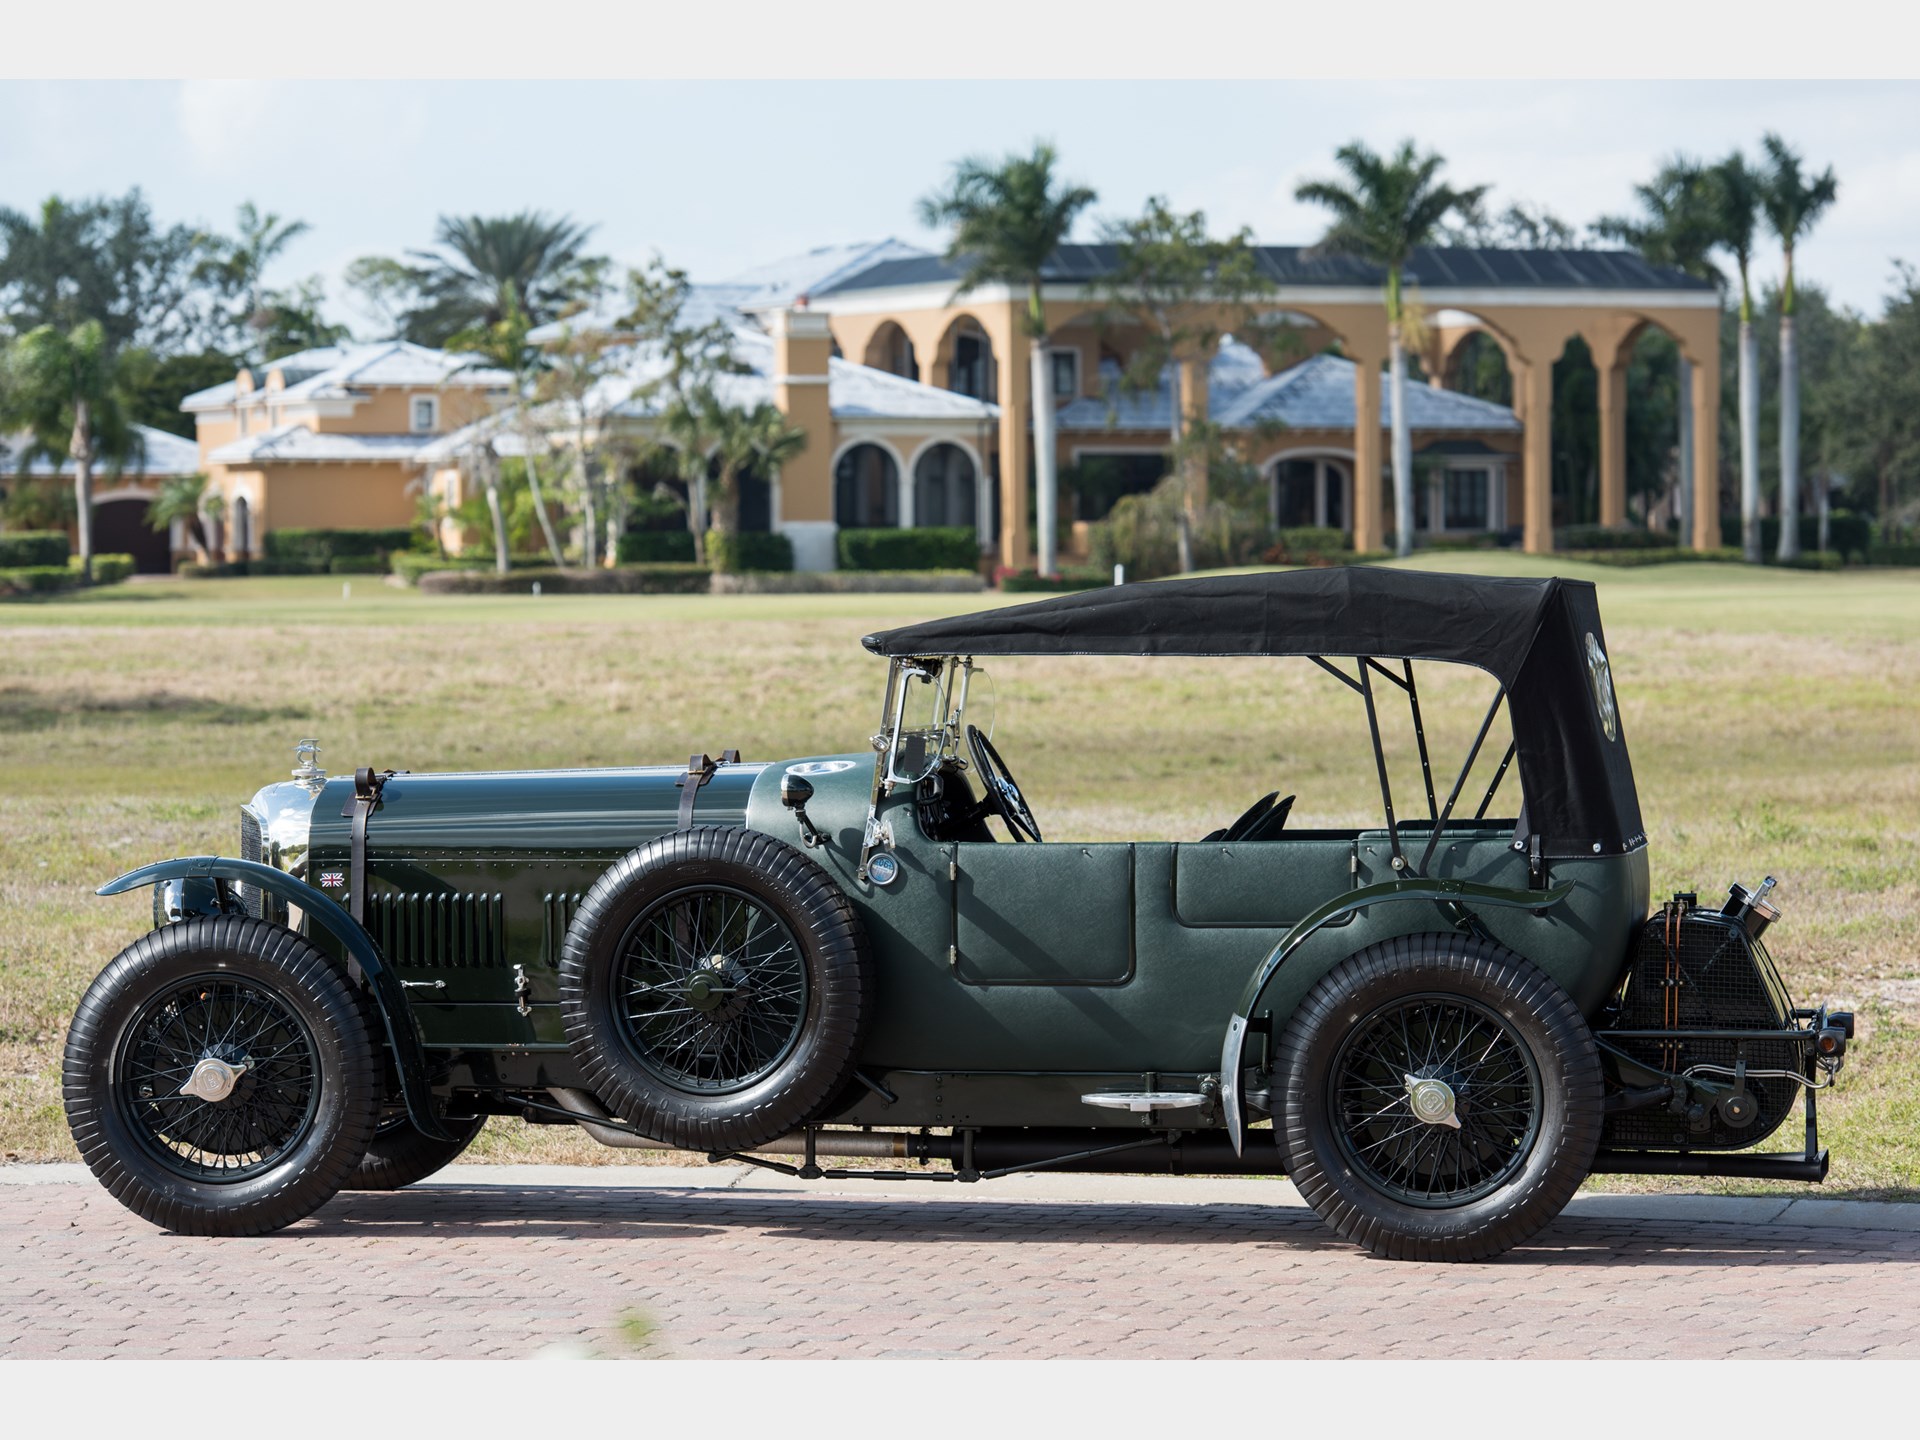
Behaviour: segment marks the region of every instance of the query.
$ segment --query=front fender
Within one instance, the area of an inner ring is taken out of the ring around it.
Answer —
[[[440,1125],[433,1109],[423,1047],[399,982],[364,928],[337,901],[289,874],[259,862],[215,856],[192,856],[156,862],[117,877],[97,890],[100,896],[113,896],[169,880],[240,881],[257,886],[298,907],[336,937],[367,977],[394,1056],[409,1117],[415,1127],[434,1139],[455,1140]]]
[[[1246,1118],[1240,1084],[1245,1040],[1254,1006],[1273,975],[1313,933],[1341,917],[1376,904],[1421,900],[1470,913],[1472,906],[1544,910],[1562,902],[1575,888],[1569,881],[1544,891],[1503,888],[1450,879],[1408,878],[1366,886],[1335,898],[1304,917],[1268,956],[1249,981],[1224,1037],[1219,1086],[1224,1117],[1236,1154],[1243,1152]]]

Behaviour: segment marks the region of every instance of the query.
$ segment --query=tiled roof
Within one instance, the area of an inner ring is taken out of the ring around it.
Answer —
[[[192,440],[144,425],[135,425],[134,429],[140,436],[144,453],[139,463],[126,466],[121,473],[127,477],[154,477],[194,474],[200,467],[197,444]],[[14,457],[23,452],[27,445],[26,437],[15,436],[0,440],[0,473],[14,473]],[[42,457],[37,457],[28,469],[29,474],[43,476],[58,475],[71,477],[72,463],[63,459],[57,470]],[[96,462],[96,478],[108,476],[111,468]]]
[[[1408,282],[1434,288],[1492,287],[1522,289],[1554,289],[1712,291],[1713,283],[1670,268],[1653,265],[1627,250],[1513,250],[1461,247],[1424,247],[1415,251],[1405,270]],[[1259,246],[1254,248],[1261,271],[1275,284],[1290,287],[1379,286],[1385,272],[1365,261],[1298,246]],[[832,280],[813,291],[816,298],[882,288],[958,283],[960,269],[939,255],[923,254],[884,259]],[[1089,284],[1113,273],[1118,247],[1104,244],[1063,244],[1041,272],[1044,282]]]
[[[1323,353],[1264,379],[1256,356],[1246,347],[1228,339],[1211,367],[1209,382],[1209,416],[1227,428],[1248,428],[1272,421],[1289,429],[1351,431],[1355,422],[1353,361]],[[1154,392],[1135,395],[1116,393],[1113,398],[1082,397],[1058,410],[1060,429],[1085,433],[1113,429],[1167,432],[1172,420],[1172,377],[1168,373]],[[1509,408],[1412,380],[1407,385],[1409,421],[1414,432],[1479,431],[1517,432],[1522,428]],[[1381,378],[1381,424],[1391,424],[1391,397],[1384,373]]]
[[[235,440],[212,451],[208,458],[211,463],[232,466],[268,463],[323,461],[415,462],[419,452],[439,437],[420,435],[318,433],[301,424],[286,424],[265,432]]]
[[[234,380],[189,395],[181,404],[183,410],[196,411],[348,397],[362,388],[451,385],[462,388],[499,388],[512,384],[510,373],[484,365],[475,354],[437,350],[400,340],[362,345],[323,347],[288,355],[257,368],[254,391],[242,396]],[[277,369],[283,375],[284,388],[270,392],[264,387],[268,374]]]

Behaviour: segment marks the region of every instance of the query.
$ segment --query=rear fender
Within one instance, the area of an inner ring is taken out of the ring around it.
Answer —
[[[1450,879],[1408,878],[1366,886],[1334,898],[1302,919],[1268,956],[1249,981],[1224,1037],[1219,1086],[1224,1118],[1236,1154],[1242,1154],[1247,1121],[1241,1089],[1243,1054],[1250,1021],[1259,997],[1273,976],[1310,936],[1328,924],[1373,905],[1409,901],[1436,903],[1452,925],[1471,925],[1473,909],[1483,906],[1545,910],[1561,903],[1575,888],[1569,881],[1543,891],[1497,887]]]
[[[214,856],[191,856],[157,862],[121,875],[98,889],[100,896],[115,896],[146,886],[178,881],[177,902],[187,913],[217,914],[226,911],[221,882],[245,882],[296,906],[335,937],[365,975],[392,1050],[410,1120],[424,1134],[443,1141],[456,1139],[441,1127],[434,1113],[423,1048],[400,984],[369,935],[337,901],[291,875],[259,862]]]

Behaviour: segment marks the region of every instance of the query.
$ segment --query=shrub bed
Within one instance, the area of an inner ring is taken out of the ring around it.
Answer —
[[[618,537],[616,544],[616,558],[619,564],[694,563],[694,538],[691,532],[683,528],[676,530],[652,530],[630,531]]]
[[[708,533],[706,540],[708,562],[714,571],[729,573],[754,572],[791,572],[793,568],[793,551],[791,540],[784,534],[761,532],[723,532],[715,530]]]
[[[1554,533],[1555,551],[1647,550],[1676,548],[1678,544],[1677,536],[1668,532],[1630,526],[1571,525],[1557,528]]]
[[[1844,558],[1864,560],[1872,564],[1871,553],[1874,548],[1872,518],[1846,510],[1834,510],[1829,513],[1829,553],[1837,553]],[[1780,517],[1761,517],[1759,523],[1761,552],[1768,560],[1777,555],[1780,532]],[[1816,516],[1801,516],[1799,520],[1800,547],[1804,554],[1818,553],[1818,520]],[[1740,515],[1722,514],[1722,537],[1737,546],[1741,543],[1742,529]]]
[[[971,527],[918,527],[886,529],[844,529],[837,533],[837,559],[840,570],[867,571],[903,571],[977,568],[981,554],[976,533]]]
[[[1630,568],[1643,566],[1694,562],[1711,563],[1740,563],[1744,557],[1739,549],[1726,547],[1705,551],[1682,550],[1675,546],[1649,549],[1576,550],[1557,552],[1562,558],[1609,566]]]
[[[136,564],[134,557],[128,554],[112,553],[96,553],[93,558],[93,584],[98,585],[122,583],[135,572]],[[77,555],[68,558],[68,567],[77,577],[81,572],[81,561]]]
[[[1867,554],[1867,563],[1874,565],[1897,566],[1920,566],[1920,544],[1876,544],[1869,547]]]
[[[1087,574],[1067,574],[1046,578],[1032,571],[1003,574],[999,580],[999,588],[1005,593],[1064,593],[1094,589],[1112,584],[1111,575]]]
[[[408,586],[416,585],[426,574],[448,571],[492,570],[492,560],[469,557],[450,558],[416,552],[394,552],[389,561],[391,573]]]
[[[492,570],[444,569],[422,575],[417,584],[423,594],[531,594],[536,582],[544,594],[688,594],[708,592],[710,571],[704,566],[660,564],[625,566],[609,570],[562,570],[549,567],[518,569],[503,575]]]
[[[63,563],[56,566],[31,566],[0,569],[0,596],[12,597],[56,592],[80,587],[82,580],[77,571]]]
[[[339,575],[366,574],[385,574],[390,570],[389,561],[384,557],[377,555],[343,555],[335,557],[328,562],[326,568],[328,573]]]
[[[713,572],[710,590],[714,594],[906,593],[976,593],[985,589],[985,582],[977,571],[952,570],[882,571],[841,571],[827,572],[787,571]]]
[[[70,549],[67,535],[60,531],[20,531],[0,533],[0,569],[59,567],[67,564]]]
[[[362,529],[293,528],[270,530],[264,537],[265,557],[272,560],[302,560],[319,562],[322,568],[335,559],[350,557],[382,557],[408,549],[414,538],[412,527],[382,527]]]

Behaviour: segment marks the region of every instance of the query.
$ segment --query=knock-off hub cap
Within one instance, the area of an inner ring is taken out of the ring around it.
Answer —
[[[251,1067],[250,1057],[233,1063],[214,1057],[207,1057],[198,1061],[179,1093],[211,1103],[223,1101],[231,1095],[242,1077]]]
[[[1456,1098],[1451,1086],[1437,1078],[1417,1078],[1411,1075],[1403,1075],[1410,1108],[1415,1118],[1425,1123],[1460,1129],[1460,1122],[1455,1114]]]

